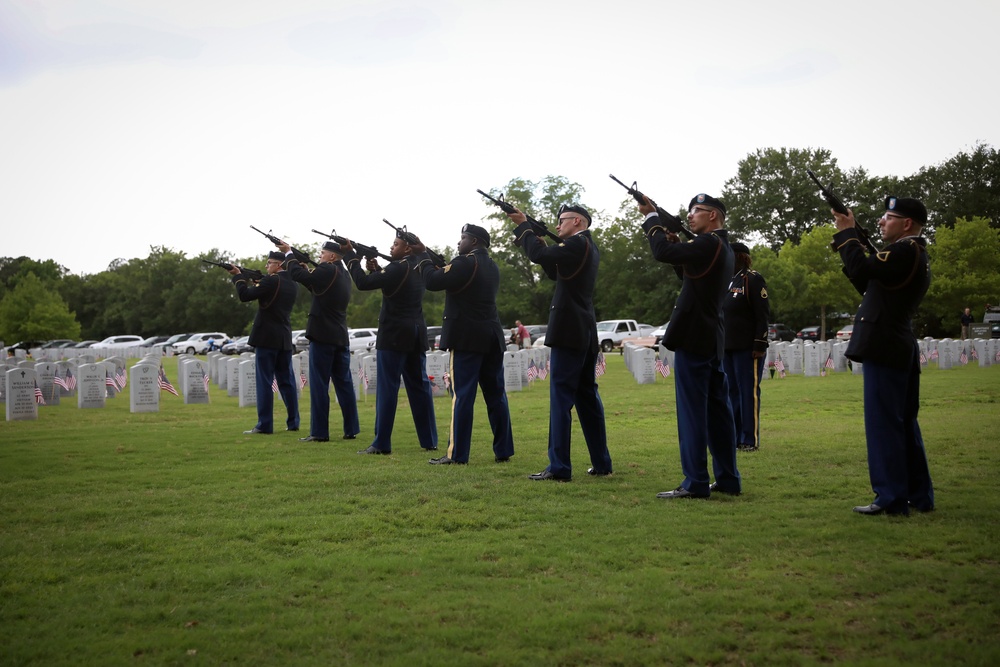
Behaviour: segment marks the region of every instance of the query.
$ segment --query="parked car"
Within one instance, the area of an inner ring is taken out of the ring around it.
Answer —
[[[991,324],[991,338],[1000,338],[1000,323],[996,322]]]
[[[532,345],[535,345],[539,337],[544,336],[547,330],[547,325],[527,325],[526,328],[528,330]]]
[[[208,351],[209,341],[214,341],[214,347],[220,347],[231,339],[227,334],[220,332],[209,332],[205,333],[196,333],[191,335],[188,339],[177,342],[172,345],[175,353],[180,354],[185,353],[191,355],[200,354],[204,354]]]
[[[665,334],[669,321],[662,325],[653,329],[653,330],[649,335],[654,336],[654,345],[660,345]]]
[[[431,350],[439,349],[439,341],[442,330],[442,326],[428,326],[427,331],[428,345]]]
[[[638,323],[638,329],[639,337],[647,337],[651,336],[656,328],[652,325],[644,323]]]
[[[348,332],[350,350],[353,352],[357,350],[365,350],[369,348],[374,348],[376,342],[377,328],[359,328],[357,329],[349,329]]]
[[[138,347],[143,340],[142,336],[134,335],[118,335],[112,336],[90,346],[93,348],[120,349],[131,347]]]
[[[545,344],[546,335],[543,334],[533,341],[532,345],[533,347],[544,346]]]
[[[249,336],[243,336],[233,341],[222,346],[221,351],[223,354],[232,355],[242,354],[244,352],[253,351],[253,348],[248,344]]]
[[[189,339],[194,334],[190,333],[182,333],[170,336],[166,341],[164,341],[160,344],[165,354],[168,350],[172,350],[175,343]]]
[[[818,341],[820,338],[820,326],[812,326],[801,329],[796,335],[796,338],[813,341]]]
[[[853,329],[853,324],[849,324],[837,331],[836,336],[837,341],[849,341],[851,337]]]
[[[3,349],[5,354],[11,350],[17,350],[21,349],[26,351],[41,347],[45,341],[29,340],[21,341]]]
[[[51,340],[40,346],[43,349],[60,349],[74,345],[78,342],[70,339],[54,339],[56,340]]]
[[[793,330],[782,323],[774,323],[769,324],[768,333],[768,339],[771,341],[791,341],[795,339],[796,335]]]
[[[305,330],[292,331],[292,342],[297,352],[308,350],[310,341],[305,337]]]
[[[153,347],[166,342],[170,337],[165,335],[160,335],[158,336],[152,336],[145,339],[138,345],[141,347]]]
[[[72,349],[78,349],[89,348],[98,342],[94,340],[85,340],[71,346]]]

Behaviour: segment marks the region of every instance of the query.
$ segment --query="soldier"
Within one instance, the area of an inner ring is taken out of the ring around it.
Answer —
[[[305,334],[309,342],[309,374],[311,418],[310,435],[299,439],[305,442],[325,442],[329,440],[329,413],[330,407],[329,386],[332,379],[343,421],[343,439],[353,440],[360,431],[356,398],[350,364],[351,359],[346,318],[346,310],[350,300],[352,287],[350,279],[341,262],[340,245],[327,241],[322,248],[319,262],[312,272],[300,263],[287,243],[277,246],[285,254],[287,271],[293,279],[306,287],[313,295]]]
[[[294,383],[292,364],[292,346],[290,317],[297,295],[297,286],[283,269],[284,254],[273,250],[268,256],[265,275],[256,285],[235,266],[228,271],[234,276],[232,280],[242,302],[258,301],[258,311],[254,321],[248,343],[255,348],[255,356],[257,424],[244,434],[271,434],[273,430],[273,396],[272,383],[276,382],[287,411],[286,431],[299,431],[299,419],[297,389]]]
[[[846,274],[863,298],[855,317],[853,331],[846,353],[848,358],[861,363],[864,380],[864,411],[870,481],[876,498],[869,505],[853,507],[853,511],[865,515],[889,514],[907,515],[910,508],[923,512],[934,510],[934,494],[918,420],[920,367],[918,346],[912,330],[912,317],[929,287],[930,278],[925,239],[920,235],[927,220],[927,210],[918,199],[890,197],[885,200],[885,213],[879,222],[882,238],[888,245],[880,252],[868,255],[859,240],[852,211],[845,215],[834,213],[837,228],[832,245],[841,256]]]
[[[358,454],[390,454],[392,432],[394,424],[401,375],[405,386],[420,446],[426,450],[437,450],[437,434],[431,384],[426,372],[426,354],[428,343],[422,304],[425,286],[417,264],[417,255],[425,251],[423,244],[409,245],[398,231],[390,252],[391,262],[383,269],[374,257],[367,261],[367,275],[350,242],[341,246],[352,278],[360,290],[381,289],[383,295],[376,341],[376,360],[377,368],[375,437],[371,445]]]
[[[743,451],[755,451],[759,449],[760,386],[768,342],[769,301],[764,277],[751,268],[752,262],[748,247],[741,243],[732,243],[736,271],[729,286],[729,296],[724,300],[725,346],[724,369],[726,373],[735,426],[737,449]]]
[[[537,236],[534,226],[517,209],[507,215],[516,225],[514,242],[522,247],[529,260],[540,265],[548,276],[556,281],[547,329],[545,345],[551,347],[550,396],[550,415],[548,446],[549,466],[529,478],[536,481],[569,481],[572,477],[570,442],[572,422],[571,408],[575,407],[589,452],[592,465],[587,474],[600,476],[612,474],[612,462],[607,445],[605,416],[595,377],[598,343],[593,298],[600,256],[589,230],[592,215],[583,206],[573,205],[560,208],[556,232],[561,242],[551,247]]]
[[[427,289],[435,291],[446,290],[443,327],[441,337],[441,349],[451,351],[449,376],[454,391],[448,451],[447,455],[429,460],[432,465],[467,464],[470,453],[474,410],[478,384],[482,389],[490,425],[493,432],[493,450],[496,462],[507,462],[514,453],[509,410],[504,383],[503,354],[506,349],[505,337],[496,308],[496,297],[500,282],[499,269],[488,253],[490,234],[480,226],[468,224],[463,226],[458,247],[459,255],[443,268],[435,267],[429,258],[422,256],[420,266]]]
[[[733,495],[741,494],[741,478],[736,465],[736,436],[726,376],[722,366],[724,354],[723,302],[727,292],[726,287],[733,275],[734,260],[724,225],[726,209],[721,201],[706,194],[698,194],[689,202],[688,223],[696,237],[689,243],[680,243],[679,237],[662,226],[655,204],[646,199],[638,208],[646,217],[643,227],[655,259],[672,264],[682,281],[682,287],[662,343],[675,352],[677,420],[683,482],[676,489],[657,494],[658,499],[707,498],[713,491]],[[710,484],[706,450],[712,454],[715,483]]]

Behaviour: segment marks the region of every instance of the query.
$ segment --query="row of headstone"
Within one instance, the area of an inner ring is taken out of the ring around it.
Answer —
[[[550,348],[546,346],[540,346],[524,349],[519,349],[514,346],[509,346],[508,351],[504,353],[504,377],[505,391],[509,392],[522,390],[530,387],[532,382],[547,377],[550,362],[551,352]]]

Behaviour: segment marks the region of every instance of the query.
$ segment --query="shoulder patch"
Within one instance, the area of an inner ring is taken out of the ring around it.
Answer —
[[[883,262],[887,261],[890,255],[890,251],[881,251],[876,254],[877,259]]]
[[[565,247],[565,242],[562,242],[557,245],[560,247]]]
[[[767,291],[766,288],[761,288],[760,295],[762,299],[767,299],[768,297]]]
[[[444,268],[443,266],[443,271],[446,273],[450,271],[452,267],[452,264],[447,264]]]

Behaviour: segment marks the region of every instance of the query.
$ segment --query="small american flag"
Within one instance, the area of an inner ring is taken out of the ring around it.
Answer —
[[[177,391],[167,378],[162,364],[159,369],[158,377],[158,381],[160,389],[168,392],[176,396],[179,395]]]
[[[655,371],[659,373],[662,377],[667,378],[670,374],[670,369],[669,364],[665,363],[661,358],[657,358],[655,362]]]
[[[307,383],[307,378],[305,374],[305,373],[300,371],[300,379],[299,377],[300,385],[300,389],[305,387]]]
[[[119,391],[123,391],[127,384],[127,375],[124,368],[117,368],[115,376],[115,383]]]
[[[833,353],[829,354],[827,359],[825,363],[825,367],[831,369],[835,368],[834,367],[834,363],[832,358],[832,354]]]
[[[961,365],[968,365],[968,356],[966,348],[963,347],[962,351],[959,358]]]
[[[606,370],[606,360],[603,353],[599,353],[599,357],[595,366],[595,378],[600,377],[604,375]]]
[[[920,364],[922,365],[926,365],[927,363],[927,358],[925,352],[921,351],[920,356]]]
[[[449,372],[445,371],[443,375],[443,380],[445,388],[450,394],[452,390],[451,379]]]
[[[53,384],[57,385],[65,390],[69,391],[69,387],[67,383],[65,378],[61,377],[57,371],[53,379]],[[67,369],[67,373],[69,372]]]
[[[546,361],[545,366],[539,369],[539,379],[544,381],[549,373],[550,366],[549,365],[549,361]]]
[[[209,392],[210,379],[208,375],[203,372],[203,376],[202,378],[204,387],[206,394]]]
[[[776,358],[774,364],[779,373],[780,378],[786,378],[785,366],[779,353]]]
[[[528,367],[526,371],[529,383],[537,378],[539,374],[539,370],[537,365],[531,360]]]
[[[939,353],[937,349],[936,348],[932,350],[930,357],[931,360],[935,360],[939,358]]]
[[[72,374],[71,370],[67,368],[66,373],[65,380],[67,387],[68,391],[72,391],[76,388],[77,382],[76,377]]]
[[[971,350],[971,358],[976,361],[978,361],[979,360],[979,356],[976,348],[973,346]]]
[[[999,349],[995,355],[995,361],[996,363],[1000,363],[1000,351]]]
[[[277,384],[276,377],[272,379],[272,385],[271,385],[273,393],[278,393],[279,389]]]
[[[106,378],[105,382],[106,386],[111,387],[116,390],[118,390],[118,386],[116,382],[114,377],[106,370]]]
[[[34,393],[36,404],[46,405],[41,389],[38,387],[37,382],[35,382],[34,389]]]

